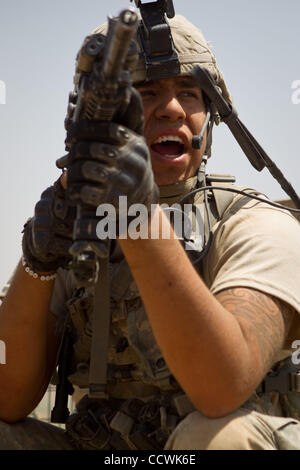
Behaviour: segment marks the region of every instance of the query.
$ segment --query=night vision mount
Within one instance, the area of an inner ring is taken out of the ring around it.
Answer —
[[[146,74],[147,80],[155,80],[163,78],[173,77],[180,74],[180,65],[173,41],[170,28],[167,19],[175,17],[175,12],[173,4],[173,0],[160,0],[144,3],[140,0],[134,0],[136,5],[140,10],[141,19],[138,31],[138,36],[142,50],[146,66]]]

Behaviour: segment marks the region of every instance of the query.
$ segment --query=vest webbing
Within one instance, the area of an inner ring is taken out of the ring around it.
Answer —
[[[102,280],[97,285],[95,289],[95,296],[94,323],[90,364],[90,394],[91,398],[104,398],[107,379],[106,375],[107,369],[107,354],[109,337],[110,321],[109,298],[102,298],[109,296],[108,277],[108,268],[103,260],[102,262]],[[211,176],[210,183],[212,190],[213,197],[212,202],[215,208],[210,204],[208,206],[211,218],[212,226],[223,217],[227,210],[231,205],[236,194],[228,191],[213,190],[214,186],[232,187],[232,177],[226,177],[231,182],[220,182],[220,178]],[[240,188],[249,191],[259,194],[255,191],[248,188]],[[206,220],[205,225],[205,230],[207,230],[208,225]],[[103,361],[99,361],[99,357],[103,357]],[[208,234],[205,234],[206,240],[208,240]],[[222,180],[226,179],[225,175]],[[100,350],[102,354],[99,354]]]

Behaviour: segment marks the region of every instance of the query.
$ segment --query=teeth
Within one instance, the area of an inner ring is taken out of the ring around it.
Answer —
[[[168,136],[162,136],[155,140],[154,144],[157,144],[168,141],[173,141],[178,142],[182,144],[183,144],[183,140],[178,136],[172,135]]]

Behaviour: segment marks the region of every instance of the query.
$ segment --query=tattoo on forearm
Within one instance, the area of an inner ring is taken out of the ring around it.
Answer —
[[[236,317],[243,331],[246,332],[248,339],[256,341],[260,350],[264,368],[267,373],[273,363],[276,355],[279,352],[283,345],[293,318],[293,309],[288,305],[276,298],[253,289],[245,288],[233,288],[222,291],[215,296],[223,306]]]

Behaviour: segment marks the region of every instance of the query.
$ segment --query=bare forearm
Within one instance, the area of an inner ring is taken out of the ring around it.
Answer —
[[[258,369],[257,358],[253,358],[240,326],[235,317],[222,306],[207,288],[187,258],[185,253],[178,240],[120,240],[119,241],[135,278],[145,305],[152,328],[158,343],[171,370],[197,407],[205,407],[210,403],[217,403],[221,395],[229,404],[233,395],[241,402],[232,404],[237,406],[247,399],[250,389],[255,386],[255,375],[252,370],[255,362]]]
[[[13,278],[11,285],[0,309],[0,337],[6,347],[6,364],[0,365],[0,416],[3,420],[3,410],[9,414],[11,405],[13,408],[15,398],[19,410],[34,406],[34,402],[38,402],[49,380],[49,372],[53,368],[57,347],[57,342],[53,332],[53,323],[49,308],[53,285],[53,281],[42,282],[38,279],[34,279],[27,274],[20,263]]]

